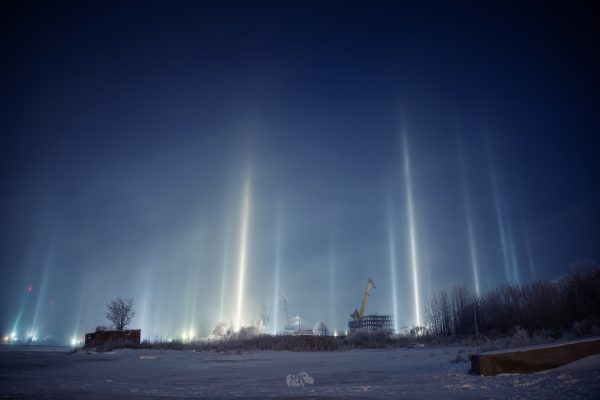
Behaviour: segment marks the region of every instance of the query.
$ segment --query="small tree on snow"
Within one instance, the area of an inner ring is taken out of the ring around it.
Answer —
[[[116,330],[124,330],[131,322],[135,314],[133,307],[133,299],[126,299],[119,297],[107,304],[107,308],[106,317],[113,325]]]

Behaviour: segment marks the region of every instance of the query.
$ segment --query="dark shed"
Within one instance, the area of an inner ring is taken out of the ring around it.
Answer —
[[[96,347],[108,345],[121,345],[140,344],[141,336],[141,329],[135,330],[122,330],[98,331],[91,333],[87,333],[85,339],[85,347]]]

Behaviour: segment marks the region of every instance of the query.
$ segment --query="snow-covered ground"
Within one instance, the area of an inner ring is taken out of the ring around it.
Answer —
[[[178,397],[201,398],[302,398],[307,397],[330,398],[367,398],[446,399],[450,398],[495,399],[509,398],[520,399],[549,399],[600,398],[600,355],[586,358],[554,370],[531,374],[485,377],[469,375],[466,355],[474,349],[460,347],[341,351],[337,352],[261,352],[238,354],[225,354],[187,351],[123,350],[107,353],[71,353],[64,349],[13,348],[4,345],[0,349],[0,398],[84,399],[119,398],[161,398]],[[303,381],[287,375],[305,372],[315,381],[295,388],[292,383]]]

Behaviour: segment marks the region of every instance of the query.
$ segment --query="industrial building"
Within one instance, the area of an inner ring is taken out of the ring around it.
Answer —
[[[355,309],[351,315],[352,319],[348,323],[348,327],[351,332],[358,330],[361,330],[369,332],[381,332],[387,334],[392,334],[394,329],[393,330],[394,322],[392,316],[388,315],[380,315],[376,314],[370,315],[366,315],[366,309],[371,289],[376,289],[373,280],[369,278],[360,309],[361,310]]]
[[[393,333],[393,329],[394,323],[393,318],[389,315],[367,315],[357,320],[350,320],[348,323],[349,330],[352,331],[359,329],[371,332]]]

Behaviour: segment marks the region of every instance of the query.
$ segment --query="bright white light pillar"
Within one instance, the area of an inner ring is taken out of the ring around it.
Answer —
[[[235,324],[235,328],[238,332],[241,327],[242,309],[245,281],[245,274],[247,263],[248,227],[249,229],[250,207],[250,179],[247,177],[244,188],[242,211],[242,218],[240,236],[240,242],[238,266],[238,286],[237,311]]]
[[[394,216],[393,208],[391,204],[388,204],[388,232],[389,262],[391,278],[392,295],[394,318],[394,325],[395,333],[399,332],[399,320],[398,311],[396,270],[397,268],[395,243]]]
[[[480,288],[479,267],[478,258],[475,241],[475,236],[472,216],[470,199],[467,180],[466,169],[460,136],[457,135],[458,154],[460,167],[462,192],[465,209],[465,214],[467,230],[467,236],[469,248],[469,254],[470,258],[475,290],[477,296],[480,296]]]
[[[477,296],[481,295],[480,294],[480,287],[479,268],[478,259],[475,242],[474,231],[473,225],[469,211],[467,211],[467,231],[469,246],[469,252],[471,263],[473,275],[475,290]]]
[[[419,293],[418,260],[416,235],[412,189],[410,165],[408,146],[408,141],[406,133],[403,133],[402,139],[403,141],[403,154],[404,162],[405,184],[406,199],[408,219],[410,250],[410,255],[412,275],[415,313],[415,322],[416,326],[421,326],[420,298]]]
[[[223,322],[226,291],[226,287],[227,281],[230,258],[229,259],[230,243],[230,222],[228,217],[225,228],[225,232],[223,252],[223,261],[221,275],[221,294],[220,299],[219,318],[219,322]]]

